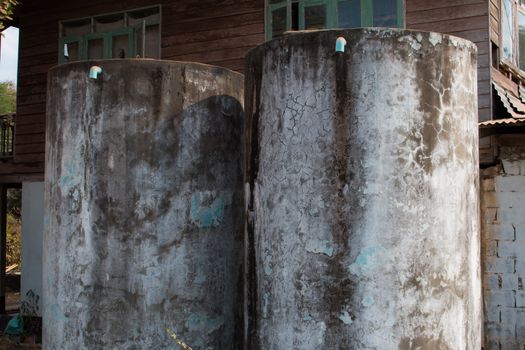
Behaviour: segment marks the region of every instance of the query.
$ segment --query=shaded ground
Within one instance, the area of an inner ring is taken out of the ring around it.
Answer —
[[[7,314],[19,313],[20,303],[20,274],[21,273],[17,272],[6,274],[6,310]]]

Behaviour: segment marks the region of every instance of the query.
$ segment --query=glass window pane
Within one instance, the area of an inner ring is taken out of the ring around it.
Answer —
[[[145,57],[150,58],[160,58],[159,53],[160,42],[159,41],[159,25],[153,26],[147,26],[145,32]]]
[[[128,13],[128,26],[131,26],[139,24],[143,21],[146,21],[146,24],[159,24],[160,22],[159,7],[150,8],[141,10]]]
[[[379,27],[397,27],[397,0],[373,0],[373,25]]]
[[[519,66],[520,69],[525,70],[525,16],[522,12],[518,12],[518,16],[519,36],[519,55],[520,59]]]
[[[286,30],[286,26],[287,8],[283,7],[272,11],[271,15],[272,33],[272,38],[275,38],[281,36]]]
[[[70,62],[79,60],[79,43],[77,42],[72,42],[70,43],[64,44],[64,62]]]
[[[96,39],[92,39],[87,41],[88,49],[88,59],[100,59],[104,58],[103,51],[103,46],[104,42],[102,38],[98,38]]]
[[[347,1],[338,1],[338,28],[353,28],[361,26],[361,4],[360,0],[351,0]]]
[[[134,50],[135,48],[134,57],[136,58],[145,57],[143,47],[144,43],[144,39],[145,27],[142,27],[146,24],[144,22],[143,25],[136,26],[134,29]]]
[[[121,35],[116,35],[112,37],[112,58],[127,58],[129,57],[128,48],[128,34],[125,34]]]
[[[76,36],[88,34],[91,32],[91,22],[88,18],[83,20],[73,21],[63,23],[62,25],[63,31],[62,35],[63,37],[68,36]]]
[[[291,17],[292,21],[291,26],[291,30],[299,30],[299,5],[297,2],[293,2],[291,5],[291,10],[292,12]]]
[[[322,4],[323,5],[318,5],[305,7],[305,29],[322,29],[326,28],[326,17],[327,13],[326,9],[326,5]]]
[[[119,29],[125,27],[124,22],[124,16],[125,15],[121,14],[99,17],[95,19],[95,31],[99,33],[106,32]]]
[[[512,0],[503,0],[501,25],[502,37],[502,44],[503,58],[512,61],[513,55],[513,42],[512,11]]]

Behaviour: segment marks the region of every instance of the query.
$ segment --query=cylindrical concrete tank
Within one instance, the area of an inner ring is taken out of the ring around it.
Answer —
[[[151,60],[108,60],[62,65],[52,69],[48,77],[46,176],[46,209],[44,249],[44,349],[176,349],[182,341],[194,349],[238,349],[242,340],[242,320],[243,206],[242,157],[243,75],[224,69],[205,65]]]
[[[357,29],[296,33],[267,43],[253,50],[248,56],[246,84],[247,180],[251,187],[248,230],[254,253],[250,260],[251,281],[250,294],[256,302],[250,309],[251,349],[480,349],[480,288],[478,214],[478,157],[476,81],[476,48],[472,43],[458,38],[434,33],[379,29]],[[343,37],[347,42],[345,52],[335,52],[337,37]]]

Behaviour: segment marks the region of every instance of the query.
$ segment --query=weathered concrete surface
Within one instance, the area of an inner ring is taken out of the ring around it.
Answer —
[[[203,65],[147,60],[110,60],[62,65],[49,72],[46,169],[46,213],[44,252],[44,349],[174,349],[179,347],[167,330],[194,349],[238,349],[242,340],[242,279],[243,243],[241,150],[243,75],[220,68]],[[88,71],[95,63],[103,69],[98,80],[88,79]]]
[[[293,34],[258,47],[249,54],[246,71],[247,178],[251,188],[249,210],[253,212],[248,225],[248,235],[253,246],[249,269],[252,273],[250,295],[256,302],[250,309],[251,349],[480,349],[480,294],[477,107],[476,96],[476,49],[472,43],[454,37],[432,33],[393,30],[360,29]],[[348,41],[345,54],[335,53],[336,38],[341,35]]]

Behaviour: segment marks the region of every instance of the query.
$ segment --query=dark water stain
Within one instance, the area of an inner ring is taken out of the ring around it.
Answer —
[[[247,308],[246,312],[247,318],[247,332],[246,347],[253,349],[260,349],[259,328],[258,330],[259,317],[257,284],[258,286],[256,243],[254,222],[250,217],[250,213],[255,213],[254,191],[258,176],[260,151],[260,143],[259,130],[261,99],[263,60],[264,55],[260,54],[256,51],[252,51],[247,57],[246,62],[246,70],[248,74],[246,78],[245,89],[245,128],[244,137],[245,145],[244,182],[249,185],[250,197],[248,203],[245,203],[248,209],[245,223],[246,233],[246,254],[247,254],[245,267]]]

